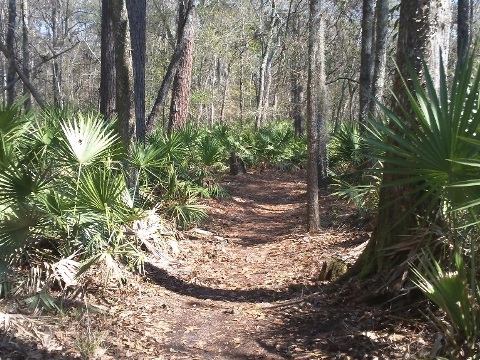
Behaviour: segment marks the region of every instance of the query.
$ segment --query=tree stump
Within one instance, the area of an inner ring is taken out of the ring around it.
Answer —
[[[248,173],[246,171],[245,165],[243,161],[239,156],[234,153],[236,152],[231,152],[229,161],[230,163],[230,175],[244,174]]]

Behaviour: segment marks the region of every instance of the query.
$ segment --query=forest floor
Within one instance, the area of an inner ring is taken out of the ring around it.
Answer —
[[[198,228],[184,233],[179,242],[180,254],[168,266],[148,263],[145,277],[129,275],[126,286],[103,287],[99,284],[89,284],[84,299],[61,314],[37,317],[10,314],[8,321],[14,325],[8,333],[0,333],[0,359],[189,359],[415,359],[428,356],[434,337],[417,308],[379,298],[377,302],[366,301],[371,293],[367,285],[353,280],[339,284],[326,278],[324,265],[333,260],[339,264],[352,264],[363,249],[370,235],[371,224],[360,221],[351,207],[329,195],[321,195],[322,232],[310,236],[306,230],[306,192],[305,173],[266,171],[224,178],[224,186],[232,196],[206,202],[211,217]],[[14,305],[0,302],[4,310]]]

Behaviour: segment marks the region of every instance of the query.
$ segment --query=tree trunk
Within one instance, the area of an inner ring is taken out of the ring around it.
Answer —
[[[359,273],[363,276],[393,268],[405,259],[407,253],[397,253],[393,255],[387,255],[385,250],[396,244],[413,229],[417,226],[417,219],[424,214],[412,213],[416,200],[409,192],[412,186],[381,186],[380,192],[376,227],[367,246],[352,270],[352,274]],[[431,22],[431,9],[435,10],[438,6],[437,1],[413,0],[401,0],[400,15],[396,61],[399,71],[394,78],[393,91],[398,101],[392,101],[392,111],[401,115],[401,108],[410,109],[409,102],[402,78],[407,80],[407,84],[413,92],[413,85],[408,80],[411,76],[410,68],[421,78],[423,74],[422,59],[426,59],[429,64],[438,63],[432,56],[440,56],[440,51],[432,52],[432,42],[438,43],[436,35],[438,23]],[[399,175],[383,174],[382,185],[387,185],[399,179]]]
[[[28,0],[22,0],[21,4],[22,16],[22,51],[23,63],[22,70],[26,78],[30,81],[30,70],[31,62],[30,58],[29,41],[29,19],[28,4]],[[25,112],[31,111],[32,104],[31,95],[29,91],[27,86],[23,83],[23,92],[25,97],[24,106]]]
[[[389,14],[389,0],[377,0],[375,11],[376,22],[375,20],[376,27],[375,36],[375,47],[374,66],[372,86],[372,96],[376,99],[381,102],[383,101],[383,96],[385,80],[387,53],[388,16]],[[375,105],[374,101],[370,101],[370,108],[369,113],[374,114]]]
[[[240,66],[239,87],[239,101],[240,119],[240,123],[243,124],[244,120],[244,107],[245,103],[244,96],[244,79],[243,81],[244,73],[244,68],[243,51],[240,55]]]
[[[125,0],[112,0],[110,4],[112,9],[115,49],[116,79],[116,99],[118,119],[118,124],[119,134],[124,143],[127,147],[135,141],[135,113],[133,87],[133,72],[130,51],[130,44],[127,13],[126,11]]]
[[[362,19],[362,36],[361,57],[360,82],[359,105],[360,103],[359,116],[359,122],[365,122],[369,115],[369,111],[371,106],[372,79],[373,59],[374,21],[374,5],[373,7],[374,0],[363,0]]]
[[[101,59],[100,92],[100,112],[104,117],[105,121],[109,122],[113,119],[116,109],[116,82],[115,59],[115,49],[113,25],[113,19],[111,15],[112,11],[110,0],[102,0],[101,19]]]
[[[134,81],[134,96],[136,120],[136,137],[137,141],[145,142],[146,132],[145,105],[145,75],[146,53],[146,0],[126,0],[130,29],[130,33],[132,49],[132,57]]]
[[[431,27],[429,40],[430,44],[429,70],[434,82],[435,88],[438,90],[440,86],[440,75],[442,63],[444,68],[448,65],[449,47],[452,13],[452,2],[448,0],[432,0],[430,3],[429,17],[430,27]]]
[[[318,66],[318,73],[316,97],[316,101],[318,109],[317,118],[317,122],[319,137],[319,166],[318,183],[320,188],[327,188],[328,182],[328,154],[327,150],[328,136],[327,120],[328,106],[328,95],[326,87],[325,50],[325,24],[323,16],[320,12],[321,8],[319,4],[318,25],[318,58],[317,62]]]
[[[60,61],[56,56],[52,61],[52,77],[53,89],[54,105],[59,108],[63,108],[62,82],[61,67]],[[53,55],[56,55],[61,31],[60,32],[61,26],[59,16],[60,18],[60,4],[58,0],[52,1],[52,49]]]
[[[185,33],[186,33],[183,51],[177,71],[173,82],[172,95],[170,110],[168,128],[169,133],[174,130],[185,128],[187,121],[190,95],[191,81],[191,76],[193,64],[194,25],[194,13],[188,14],[189,4],[192,0],[184,0],[189,3],[181,2],[179,13],[179,23],[186,23],[188,15],[193,18],[188,24],[188,28],[184,29]]]
[[[229,63],[227,69],[225,72],[223,78],[224,76],[224,86],[222,95],[222,99],[220,115],[220,123],[223,124],[225,123],[225,112],[227,96],[228,92],[228,88],[230,77],[231,66]]]
[[[163,106],[169,90],[182,58],[188,35],[188,29],[193,26],[194,16],[194,10],[197,2],[193,0],[180,0],[180,7],[182,7],[184,14],[184,21],[179,21],[177,28],[177,41],[176,46],[159,90],[154,104],[147,120],[147,135],[151,134],[155,129],[159,118],[162,112]]]
[[[458,11],[457,24],[458,28],[457,33],[457,55],[459,67],[460,66],[465,63],[469,45],[470,41],[470,35],[469,24],[470,26],[469,18],[470,14],[469,5],[469,0],[458,0]]]
[[[292,59],[293,63],[291,73],[291,87],[292,109],[292,117],[294,121],[294,125],[295,137],[300,138],[303,134],[304,128],[304,88],[301,83],[302,67],[303,62],[300,61],[302,55],[298,49],[294,49]],[[297,15],[292,21],[292,36],[296,38],[300,36],[300,19]]]
[[[276,29],[278,24],[277,17],[276,2],[273,0],[270,3],[270,17],[268,21],[266,32],[266,39],[262,49],[262,60],[259,72],[259,77],[257,93],[257,111],[255,125],[255,129],[258,130],[265,121],[267,112],[271,79],[271,65],[276,52],[276,48],[273,43]]]
[[[316,95],[314,71],[317,63],[316,58],[318,20],[320,16],[320,0],[309,0],[309,7],[308,36],[308,59],[307,82],[307,109],[306,113],[307,117],[308,159],[307,170],[307,192],[308,230],[313,233],[319,231],[320,227],[319,194],[319,175],[318,171],[319,167],[319,127],[317,121],[317,108],[315,99]]]
[[[8,64],[6,82],[8,87],[11,83],[11,86],[7,88],[7,106],[13,105],[15,98],[15,88],[14,84],[15,78],[15,38],[16,16],[16,0],[9,0],[8,5],[8,25],[6,37],[6,46],[8,53]]]

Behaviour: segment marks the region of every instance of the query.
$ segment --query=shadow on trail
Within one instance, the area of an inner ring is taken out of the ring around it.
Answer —
[[[430,347],[427,343],[411,341],[408,347],[392,346],[392,342],[402,338],[409,338],[416,329],[418,322],[422,317],[420,310],[400,308],[396,310],[385,306],[374,306],[366,304],[340,300],[346,292],[350,298],[352,293],[361,293],[362,283],[353,282],[345,286],[335,283],[331,283],[320,287],[318,292],[296,303],[277,307],[276,319],[267,330],[257,336],[257,343],[265,349],[271,351],[273,345],[280,354],[286,354],[287,358],[296,357],[303,359],[330,358],[352,359],[381,358],[401,359],[406,358],[428,357]]]
[[[144,265],[147,277],[155,283],[169,290],[178,294],[189,296],[204,300],[212,300],[232,302],[249,302],[253,303],[270,302],[285,300],[297,297],[298,294],[288,291],[278,291],[266,289],[236,290],[217,289],[209,287],[189,283],[177,278],[166,271],[152,264],[148,263]]]
[[[65,354],[65,352],[61,350],[55,350],[49,351],[45,349],[39,349],[36,343],[32,342],[27,342],[11,334],[6,334],[2,331],[0,331],[0,359],[20,360],[29,359],[61,359],[63,360],[78,359],[78,357],[74,355]]]

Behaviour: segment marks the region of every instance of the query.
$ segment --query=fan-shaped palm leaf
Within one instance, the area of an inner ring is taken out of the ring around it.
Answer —
[[[457,70],[450,90],[447,83],[445,71],[442,66],[439,90],[436,90],[426,66],[424,68],[426,88],[412,75],[412,82],[415,88],[415,93],[410,92],[406,85],[405,88],[413,114],[404,109],[400,114],[394,114],[384,106],[380,105],[384,113],[388,117],[389,125],[380,121],[370,120],[370,136],[367,140],[373,151],[369,156],[392,165],[379,171],[386,173],[403,175],[394,182],[384,186],[415,184],[412,188],[417,193],[423,192],[418,204],[424,205],[429,198],[432,204],[436,204],[440,200],[450,209],[474,195],[463,189],[459,191],[450,185],[467,180],[473,175],[473,170],[451,159],[470,159],[478,154],[478,149],[468,142],[460,140],[460,136],[472,138],[477,137],[476,130],[480,125],[480,117],[478,97],[480,90],[480,69],[474,69],[472,58],[465,67]]]
[[[106,214],[120,214],[126,209],[126,204],[122,202],[126,186],[125,178],[122,174],[116,173],[107,168],[99,168],[101,169],[87,170],[82,176],[79,183],[79,209],[91,210]]]
[[[84,165],[90,164],[98,160],[106,153],[114,149],[113,145],[119,138],[112,130],[106,127],[101,117],[90,115],[85,117],[80,114],[76,118],[61,124],[70,157],[74,159],[78,165]]]

